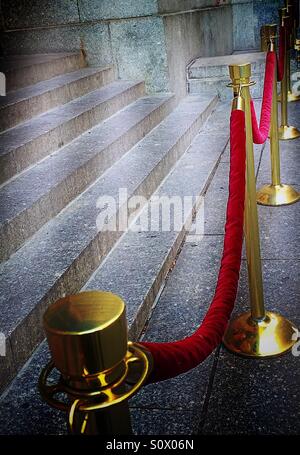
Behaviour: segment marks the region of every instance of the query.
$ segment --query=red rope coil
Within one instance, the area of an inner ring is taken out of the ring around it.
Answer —
[[[230,156],[229,194],[227,208],[224,243],[223,254],[215,294],[207,313],[200,327],[190,336],[179,341],[162,343],[145,342],[141,343],[152,353],[154,367],[147,382],[155,382],[168,379],[183,373],[195,367],[209,356],[222,340],[225,331],[235,303],[238,284],[242,250],[245,189],[245,161],[246,157],[245,114],[240,110],[235,110],[231,113],[230,126],[230,143],[231,147]]]
[[[276,53],[270,50],[267,55],[266,61],[265,74],[263,96],[260,120],[260,124],[258,128],[258,126],[255,109],[252,99],[251,103],[252,131],[253,133],[253,142],[256,144],[263,144],[266,140],[269,134],[271,118],[273,85],[275,74],[276,57]]]

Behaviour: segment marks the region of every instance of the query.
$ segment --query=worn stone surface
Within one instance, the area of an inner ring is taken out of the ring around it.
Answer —
[[[78,27],[70,25],[65,27],[51,27],[46,30],[37,28],[26,30],[17,30],[1,34],[2,44],[8,56],[18,54],[37,54],[46,53],[69,52],[78,52],[80,48],[80,35],[78,32]]]
[[[79,30],[75,31],[74,36],[79,37],[86,54],[86,59],[89,65],[94,66],[99,66],[103,65],[116,64],[116,59],[112,52],[111,33],[110,27],[108,23],[95,23],[91,24],[82,25]],[[67,40],[68,46],[72,46],[72,40]],[[127,76],[123,79],[130,79],[130,76]],[[144,77],[139,78],[144,80]]]
[[[172,410],[160,409],[151,411],[138,409],[131,409],[131,418],[134,434],[141,435],[182,435],[195,434],[197,431],[198,421],[198,417],[197,413],[190,411]]]
[[[250,360],[233,355],[222,348],[214,379],[214,386],[210,398],[208,412],[201,433],[208,434],[299,434],[299,388],[297,384],[299,372],[299,357],[295,357],[290,352],[281,357],[268,359]],[[299,279],[298,281],[299,261],[289,260],[271,260],[263,262],[265,301],[267,309],[278,312],[290,319],[299,327],[300,322],[298,309],[296,304],[300,296]],[[247,290],[246,265],[242,265],[241,284],[236,304],[235,315],[249,309],[249,302]]]
[[[299,155],[299,151],[300,139],[285,141],[279,141],[280,153],[280,169],[281,179],[282,183],[290,184],[298,186],[300,185],[300,166],[298,157]],[[260,169],[258,176],[258,185],[266,184],[271,183],[271,169],[270,150],[270,146],[269,141],[267,141],[266,148],[262,158]],[[299,124],[299,120],[295,125]]]
[[[77,1],[75,0],[69,0],[63,3],[59,0],[44,0],[34,1],[4,0],[1,4],[1,9],[4,19],[5,28],[10,29],[23,28],[35,26],[40,26],[55,25],[67,23],[78,22],[79,18],[78,12]]]
[[[185,95],[187,90],[186,83],[186,76],[187,67],[191,61],[200,56],[205,57],[228,54],[232,54],[232,34],[227,32],[232,29],[231,6],[223,6],[209,10],[201,10],[190,13],[165,16],[164,21],[170,80],[170,87],[176,94],[179,98]],[[186,2],[173,2],[168,4],[171,10],[181,5],[184,9],[189,9]],[[220,28],[224,29],[224,33],[220,34]]]
[[[46,342],[43,342],[39,348],[34,354],[34,359],[12,384],[11,390],[0,398],[0,406],[1,410],[0,417],[0,434],[11,435],[34,434],[46,435],[57,434],[64,434],[67,432],[65,414],[51,407],[42,400],[37,388],[39,376],[42,369],[50,359],[50,354]],[[53,380],[57,380],[54,375]]]
[[[253,1],[249,2],[242,2],[233,0],[232,12],[233,18],[233,42],[234,50],[250,49],[254,49],[256,45],[256,42],[254,30],[254,20]]]
[[[161,18],[152,17],[139,20],[134,19],[123,22],[115,22],[110,24],[111,42],[112,47],[115,57],[120,77],[132,79],[144,78],[148,91],[155,92],[165,91],[170,89],[168,81],[168,67],[167,56],[165,46],[165,39],[163,21]]]
[[[203,239],[190,243],[185,244],[177,260],[175,268],[171,273],[161,297],[153,312],[143,338],[146,341],[171,341],[175,339],[181,339],[191,334],[203,319],[214,293],[223,243],[223,236],[208,236],[204,235]],[[196,368],[185,374],[173,379],[147,386],[131,401],[131,405],[142,411],[147,411],[151,423],[148,428],[149,432],[154,431],[155,425],[155,415],[158,410],[171,409],[194,411],[197,417],[194,423],[189,422],[189,426],[186,430],[186,434],[197,433],[199,422],[202,417],[202,409],[206,395],[214,360],[213,355]],[[161,422],[162,431],[168,433],[170,430],[166,422]],[[141,412],[140,422],[136,424],[138,429],[142,422],[144,412]]]
[[[114,70],[111,66],[104,68],[85,68],[49,79],[38,83],[9,93],[4,97],[0,97],[0,111],[1,115],[0,122],[0,131],[16,126],[16,125],[53,108],[68,102],[77,97],[82,96],[91,91],[98,89],[102,86],[114,80]]]
[[[145,207],[135,224],[134,231],[127,232],[115,248],[87,283],[84,289],[107,289],[117,293],[127,302],[127,316],[130,326],[130,336],[135,339],[139,336],[153,303],[167,273],[175,258],[185,230],[189,230],[190,219],[192,208],[183,210],[181,205],[176,208],[175,215],[176,225],[171,220],[170,231],[166,230],[168,226],[153,229],[153,224],[158,217],[151,204],[151,212]],[[209,182],[218,160],[227,143],[228,137],[220,133],[207,155],[207,144],[206,135],[201,132],[193,142],[191,146],[153,197],[160,197],[164,196],[178,198],[181,202],[186,197],[192,197],[195,205],[197,196],[204,192]],[[214,121],[213,114],[210,121]],[[152,231],[148,231],[152,224]]]
[[[157,0],[139,0],[138,2],[135,0],[128,0],[125,2],[121,2],[118,0],[103,0],[100,2],[97,0],[79,0],[79,7],[80,17],[82,21],[99,19],[122,18],[151,15],[156,13],[158,9],[157,4]]]
[[[20,175],[0,189],[0,237],[1,241],[0,258],[7,258],[44,224],[53,217],[134,145],[169,113],[172,105],[173,96],[160,95],[162,96],[141,98],[102,123],[78,137],[69,144]]]
[[[86,63],[78,51],[77,53],[61,53],[38,55],[33,56],[29,55],[5,57],[0,59],[0,65],[1,71],[5,73],[6,77],[6,88],[7,92],[25,87],[51,78],[62,74],[77,70],[86,66]]]
[[[221,2],[217,5],[214,0],[157,0],[159,11],[160,13],[165,14],[172,12],[181,12],[200,9],[214,6],[219,6],[219,10],[220,9],[230,3],[230,0],[225,0]]]
[[[279,207],[273,207],[259,206],[258,210],[259,214],[259,222],[261,227],[260,231],[261,247],[261,255],[263,259],[276,259],[280,260],[285,259],[300,259],[299,245],[300,239],[299,226],[300,218],[299,209],[297,203],[289,206]]]
[[[255,48],[260,48],[260,30],[263,25],[267,24],[271,24],[278,23],[278,9],[284,6],[282,0],[253,0],[253,8],[254,20],[253,24],[254,28],[254,32]]]
[[[260,49],[260,30],[261,26],[267,24],[278,23],[278,8],[282,7],[284,3],[279,0],[232,0],[233,27],[234,45],[234,49],[237,50]]]
[[[58,107],[6,131],[0,133],[0,162],[2,167],[0,175],[1,183],[32,164],[38,161],[69,142],[83,132],[87,130],[144,94],[144,82],[116,81],[104,87],[93,91],[62,106]]]
[[[170,274],[165,288],[157,306],[154,310],[143,337],[143,341],[151,341],[162,342],[180,339],[192,334],[204,317],[214,292],[223,241],[223,236],[204,236],[203,240],[186,243],[176,262],[176,272]],[[151,384],[144,388],[131,402],[131,406],[149,409],[186,409],[193,410],[197,406],[200,414],[208,383],[211,369],[213,364],[213,355],[195,369],[176,378],[165,381],[161,383]]]
[[[111,196],[118,202],[119,188],[126,188],[128,196],[138,195],[149,197],[154,191],[189,145],[191,141],[216,104],[216,99],[201,100],[197,97],[187,97],[167,118],[80,196],[63,211],[39,230],[37,234],[0,267],[2,293],[1,298],[1,307],[7,316],[1,323],[1,331],[9,337],[17,369],[21,366],[42,338],[41,317],[46,305],[64,294],[78,291],[87,280],[121,235],[121,231],[98,231],[96,221],[102,206],[96,207],[99,196]],[[129,213],[125,204],[127,198],[121,205],[123,212]],[[9,377],[3,377],[3,381],[9,381]],[[113,213],[118,214],[119,207]]]

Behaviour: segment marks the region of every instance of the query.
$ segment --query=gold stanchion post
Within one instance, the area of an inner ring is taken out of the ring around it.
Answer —
[[[249,288],[251,311],[243,314],[230,321],[223,339],[224,344],[230,351],[244,356],[256,358],[275,356],[283,353],[290,349],[296,341],[294,335],[297,331],[293,324],[279,314],[265,311],[264,302],[262,273],[261,264],[259,231],[256,200],[255,175],[252,131],[249,87],[254,84],[250,82],[251,72],[251,64],[246,64],[228,66],[235,97],[239,92],[244,100],[246,139],[246,185],[244,231],[245,236],[248,272]]]
[[[284,56],[285,54],[284,69],[284,74],[281,83],[281,124],[278,131],[280,140],[286,140],[295,139],[300,137],[300,132],[297,128],[293,126],[289,126],[288,121],[287,101],[288,93],[288,79],[287,81],[288,73],[288,67],[289,63],[288,56],[288,36],[286,36],[285,43],[285,49]],[[284,8],[279,9],[281,25],[288,28],[289,22],[289,17],[287,14],[287,10],[288,9]]]
[[[51,354],[52,360],[42,371],[39,382],[39,387],[41,395],[51,406],[67,412],[69,432],[75,434],[88,434],[121,435],[132,434],[127,400],[136,393],[145,381],[151,369],[151,355],[144,347],[127,341],[127,325],[125,313],[125,305],[122,299],[118,296],[109,292],[93,291],[88,291],[60,299],[48,308],[44,315],[44,325]],[[60,373],[60,377],[56,385],[48,384],[48,379],[55,367]]]
[[[271,117],[270,140],[270,149],[271,165],[272,183],[264,186],[257,191],[257,202],[260,204],[270,206],[278,206],[287,205],[299,201],[300,195],[291,185],[283,184],[281,183],[280,172],[280,155],[278,135],[278,116],[277,93],[277,69],[275,66],[274,75],[272,105]],[[267,43],[270,50],[276,52],[276,47],[275,42],[277,31],[277,24],[270,24],[262,27],[262,34],[264,37],[264,43]]]

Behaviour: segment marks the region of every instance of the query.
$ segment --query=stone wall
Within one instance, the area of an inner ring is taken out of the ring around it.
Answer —
[[[206,10],[200,10],[196,12],[165,16],[164,21],[166,44],[170,82],[170,89],[180,97],[185,95],[186,91],[186,70],[187,66],[190,62],[198,57],[205,57],[231,54],[233,49],[232,44],[232,19],[231,8],[228,4],[228,6]]]
[[[241,50],[260,49],[260,29],[262,25],[273,23],[278,23],[278,8],[285,6],[283,0],[231,0],[232,5],[233,27],[233,46],[234,50]]]

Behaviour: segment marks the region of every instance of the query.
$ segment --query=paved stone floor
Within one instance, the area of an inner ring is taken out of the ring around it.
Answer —
[[[130,403],[134,433],[139,434],[296,434],[300,432],[300,393],[299,388],[300,358],[288,353],[284,356],[270,359],[251,360],[235,356],[220,346],[206,361],[190,372],[173,379],[145,387]],[[174,268],[170,274],[163,292],[154,310],[144,335],[144,341],[167,341],[181,338],[191,334],[203,318],[214,293],[223,243],[223,232],[227,197],[229,153],[226,149],[205,197],[205,235],[201,241],[185,243]],[[299,299],[300,221],[298,204],[280,208],[259,207],[265,301],[267,309],[280,312],[300,327]],[[1,401],[0,434],[55,434],[66,432],[65,416],[42,402],[36,389],[39,373],[49,354],[45,342],[35,353],[32,359],[22,371]],[[299,168],[300,139],[289,142],[281,142],[282,171],[284,182],[293,184],[300,190]],[[269,182],[269,155],[267,144],[261,154],[262,147],[255,147],[256,162],[259,167],[258,184]],[[244,257],[235,314],[249,308],[246,262]],[[290,123],[300,126],[300,103],[289,104]]]
[[[221,346],[201,365],[180,377],[145,387],[131,403],[135,432],[142,434],[300,434],[300,393],[299,389],[300,357],[293,356],[291,352],[276,358],[255,360],[242,358],[234,355]],[[202,319],[213,296],[223,244],[223,229],[227,196],[229,156],[227,149],[205,197],[205,236],[199,243],[185,243],[149,323],[144,339],[148,341],[167,341],[181,338],[192,333]],[[259,213],[265,304],[267,309],[279,312],[300,327],[299,299],[300,295],[299,275],[300,255],[300,221],[299,204],[277,208],[259,206]],[[300,191],[300,139],[280,142],[283,183],[291,183]],[[238,294],[234,314],[238,314],[249,308],[246,261],[244,256]],[[256,157],[259,166],[257,179],[258,185],[270,183],[269,148],[267,143],[260,160]],[[290,103],[290,124],[300,127],[300,103]]]

